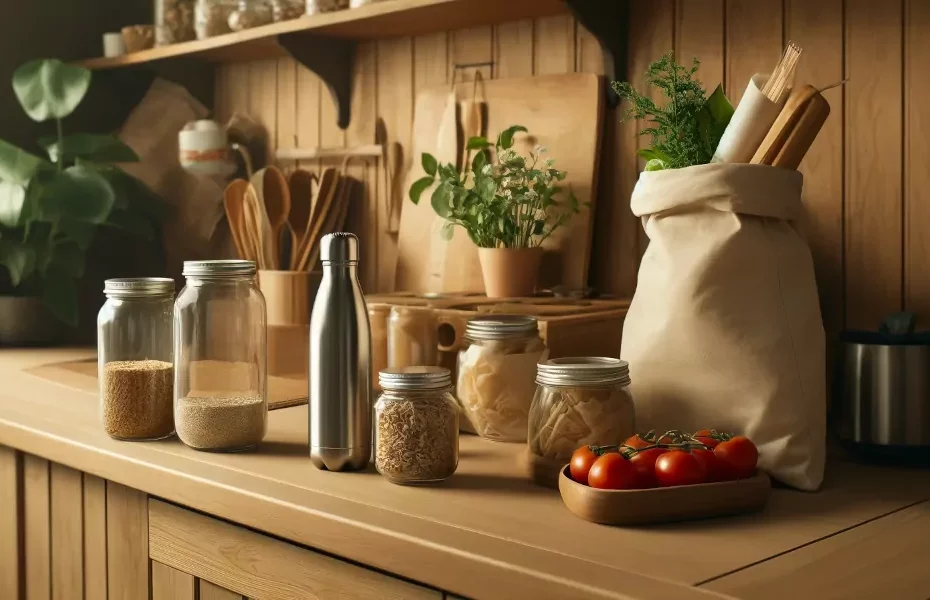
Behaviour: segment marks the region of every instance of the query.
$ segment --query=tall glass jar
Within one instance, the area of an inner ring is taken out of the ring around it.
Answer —
[[[633,400],[630,390],[629,366],[626,362],[615,358],[579,357],[554,359],[538,366],[537,389],[529,415],[528,436],[529,451],[535,456],[555,462],[557,470],[566,463],[577,448],[584,445],[612,445],[621,443],[635,432],[635,416]]]
[[[154,28],[155,32],[155,46],[163,46],[196,39],[194,11],[195,0],[155,0]]]
[[[457,396],[465,415],[476,432],[484,438],[496,441],[525,442],[527,438],[527,419],[534,393],[537,364],[546,359],[548,352],[538,332],[537,321],[534,317],[515,315],[495,315],[469,319],[458,358]]]
[[[229,18],[238,7],[238,0],[197,0],[195,15],[195,28],[198,39],[204,39],[232,32],[229,26]]]
[[[199,450],[238,451],[256,446],[265,436],[267,419],[267,321],[265,301],[255,282],[256,268],[254,262],[241,260],[218,260],[214,261],[185,261],[183,272],[187,280],[174,306],[174,337],[176,364],[174,395],[175,399],[175,420],[178,436],[185,444]]]
[[[124,440],[151,440],[164,438],[174,434],[172,403],[173,381],[172,308],[175,285],[173,280],[163,278],[107,279],[104,290],[107,299],[98,314],[98,377],[100,389],[100,419],[105,432],[113,438]]]
[[[451,393],[452,381],[449,370],[441,367],[409,367],[409,368],[381,370],[379,377],[383,393],[375,405],[375,464],[378,471],[391,482],[401,484],[423,484],[441,481],[452,475],[457,468],[459,435],[458,419],[459,409]]]

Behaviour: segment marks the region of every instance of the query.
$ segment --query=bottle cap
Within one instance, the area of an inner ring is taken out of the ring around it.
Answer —
[[[359,253],[359,243],[358,239],[354,234],[342,232],[338,232],[324,235],[320,243],[320,256],[323,264],[341,264],[348,265],[357,264]]]

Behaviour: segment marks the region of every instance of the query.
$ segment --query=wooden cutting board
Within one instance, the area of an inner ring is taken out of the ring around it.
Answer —
[[[569,172],[563,186],[571,186],[579,201],[588,205],[544,244],[546,252],[540,274],[540,287],[549,287],[561,284],[575,289],[587,285],[600,140],[604,108],[603,80],[596,75],[579,73],[528,78],[494,80],[481,83],[478,94],[486,103],[486,132],[489,140],[511,125],[522,125],[528,128],[532,138],[521,135],[516,138],[515,150],[525,155],[537,143],[548,148],[546,156],[556,159],[555,168]],[[444,220],[436,216],[429,202],[432,190],[425,191],[419,205],[413,205],[406,195],[410,183],[423,176],[420,157],[425,150],[435,154],[441,146],[448,147],[448,136],[444,141],[438,136],[437,115],[443,113],[449,93],[448,87],[423,91],[418,97],[415,116],[412,168],[407,177],[398,242],[398,260],[395,284],[398,291],[459,293],[484,291],[477,251],[463,229],[456,228],[452,241],[443,241],[438,232]],[[472,98],[474,82],[464,82],[455,87],[458,101]],[[445,163],[456,160],[454,151],[450,156],[439,159]]]

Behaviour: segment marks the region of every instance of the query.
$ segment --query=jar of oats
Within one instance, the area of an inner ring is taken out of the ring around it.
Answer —
[[[195,22],[195,0],[155,0],[154,6],[155,10],[154,20],[155,46],[164,46],[196,39]]]
[[[100,392],[100,417],[103,428],[109,436],[122,440],[153,440],[168,437],[174,433],[172,402],[173,394],[173,374],[172,312],[174,289],[174,280],[165,278],[106,279],[104,291],[107,298],[98,315],[98,376]]]
[[[375,405],[375,463],[377,471],[394,484],[422,484],[438,482],[450,477],[455,471],[458,463],[459,426],[458,421],[459,409],[451,393],[452,383],[450,370],[439,367],[410,367],[380,371],[379,378],[383,393]]]

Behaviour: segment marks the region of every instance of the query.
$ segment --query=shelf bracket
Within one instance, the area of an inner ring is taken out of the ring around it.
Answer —
[[[604,74],[609,82],[626,80],[627,76],[627,46],[628,40],[630,3],[618,0],[595,1],[587,0],[564,0],[575,17],[599,42],[604,55]],[[608,85],[608,99],[611,107],[616,106],[619,99]]]
[[[301,32],[278,35],[278,42],[293,58],[319,76],[329,90],[337,107],[338,125],[341,129],[346,129],[351,121],[351,113],[354,64],[358,42],[353,40],[323,37]]]

